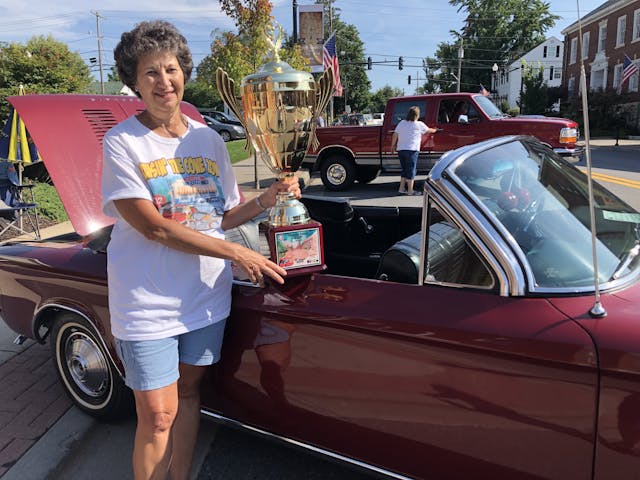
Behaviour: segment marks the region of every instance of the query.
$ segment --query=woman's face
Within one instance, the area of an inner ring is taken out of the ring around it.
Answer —
[[[178,109],[184,93],[184,74],[175,55],[169,52],[165,51],[145,55],[139,58],[136,76],[136,88],[147,108],[151,113],[159,116],[173,113]]]

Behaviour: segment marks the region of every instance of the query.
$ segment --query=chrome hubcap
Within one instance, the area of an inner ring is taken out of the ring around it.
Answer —
[[[345,182],[346,176],[346,171],[343,165],[337,164],[333,164],[328,168],[327,173],[327,177],[330,182],[335,185],[339,185]]]
[[[93,397],[98,397],[102,395],[108,387],[109,375],[108,366],[104,357],[97,344],[88,336],[82,332],[74,332],[66,339],[64,352],[66,356],[66,362],[69,372],[71,378],[80,390],[87,395]]]

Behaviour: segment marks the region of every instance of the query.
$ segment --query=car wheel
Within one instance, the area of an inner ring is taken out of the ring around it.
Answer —
[[[331,191],[340,191],[348,189],[352,185],[355,180],[355,167],[352,160],[340,155],[333,155],[323,162],[321,169],[321,179],[324,186]]]
[[[223,141],[227,142],[231,140],[231,136],[229,132],[225,130],[223,130],[219,132],[219,135],[222,137]]]
[[[380,169],[377,167],[366,166],[362,166],[357,168],[357,172],[356,177],[357,181],[364,184],[368,183],[374,180],[379,175]]]
[[[76,406],[93,416],[104,419],[116,419],[125,417],[133,412],[133,396],[131,390],[127,387],[109,356],[101,340],[89,322],[77,315],[70,313],[63,313],[55,319],[52,327],[50,345],[52,352],[54,366],[64,388]]]

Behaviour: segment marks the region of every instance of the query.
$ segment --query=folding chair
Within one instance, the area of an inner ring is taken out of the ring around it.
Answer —
[[[40,239],[40,234],[37,207],[33,191],[33,185],[29,184],[21,184],[14,164],[8,160],[0,159],[0,237],[9,230],[14,230],[19,235],[27,235],[32,236],[36,239]],[[25,223],[31,226],[31,230],[25,229]],[[25,201],[26,198],[31,201]]]

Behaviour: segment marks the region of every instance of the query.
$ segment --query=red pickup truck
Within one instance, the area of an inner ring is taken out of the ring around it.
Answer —
[[[383,124],[366,126],[339,126],[316,129],[319,145],[318,149],[310,149],[303,162],[303,166],[311,171],[320,171],[322,182],[327,189],[336,191],[348,189],[354,181],[367,183],[375,179],[380,171],[391,172],[401,172],[396,152],[391,150],[391,138],[397,123],[405,117],[410,106],[419,106],[422,119],[428,126],[440,129],[438,133],[423,136],[417,171],[427,173],[442,154],[449,150],[497,136],[516,134],[532,135],[562,155],[577,155],[578,123],[569,119],[525,115],[513,118],[502,113],[485,95],[469,93],[452,93],[397,97],[389,99],[385,111]]]

